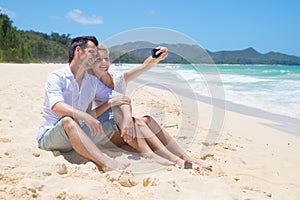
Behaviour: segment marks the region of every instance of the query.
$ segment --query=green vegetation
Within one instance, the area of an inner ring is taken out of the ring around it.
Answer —
[[[56,33],[49,35],[32,31],[20,31],[16,29],[16,27],[12,26],[12,22],[8,16],[0,13],[0,62],[28,63],[33,62],[67,62],[68,54],[68,44],[70,40],[69,34],[65,35],[66,34],[60,35]]]

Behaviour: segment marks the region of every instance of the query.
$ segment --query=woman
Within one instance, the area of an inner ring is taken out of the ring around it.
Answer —
[[[212,170],[212,166],[205,162],[193,159],[184,152],[184,151],[177,143],[170,134],[160,127],[156,121],[151,116],[145,116],[141,118],[132,118],[130,106],[127,104],[123,104],[115,113],[115,118],[121,130],[121,135],[117,135],[114,137],[120,137],[117,139],[123,139],[128,144],[139,152],[147,156],[158,160],[155,153],[159,155],[168,161],[164,164],[175,164],[181,168],[198,170],[202,167],[207,169]],[[133,69],[124,72],[120,74],[114,74],[108,71],[110,66],[109,51],[107,47],[101,44],[98,48],[99,58],[97,59],[93,68],[93,72],[99,79],[103,83],[118,93],[125,94],[126,87],[128,82],[133,80],[143,73],[150,69],[168,56],[168,49],[165,47],[157,47],[158,51],[156,52],[157,58],[149,57],[145,60],[143,64]]]

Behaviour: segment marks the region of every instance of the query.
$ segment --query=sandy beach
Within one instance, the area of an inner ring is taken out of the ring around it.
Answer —
[[[179,169],[172,166],[165,167],[125,150],[115,149],[104,150],[108,155],[119,161],[127,161],[131,163],[130,167],[124,171],[116,171],[104,173],[98,170],[95,164],[81,157],[73,151],[65,154],[41,150],[37,147],[36,136],[41,119],[44,94],[44,87],[48,74],[53,70],[64,66],[64,64],[0,64],[0,199],[94,199],[223,199],[249,199],[300,199],[300,137],[283,130],[290,127],[278,128],[283,125],[276,121],[225,110],[224,121],[219,131],[212,128],[214,109],[211,105],[202,102],[198,102],[199,113],[194,113],[194,108],[184,104],[185,110],[183,110],[179,100],[167,92],[158,89],[145,86],[148,90],[137,90],[133,98],[133,110],[134,116],[141,116],[145,114],[153,114],[158,121],[162,120],[164,126],[176,139],[192,157],[205,160],[213,165],[213,171],[202,170],[198,172],[191,170]],[[182,132],[188,133],[182,136]]]

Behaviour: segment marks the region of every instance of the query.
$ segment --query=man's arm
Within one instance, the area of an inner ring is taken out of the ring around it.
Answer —
[[[64,102],[62,102],[60,101],[53,105],[52,110],[57,114],[61,116],[69,116],[75,119],[82,120],[87,125],[91,132],[91,135],[103,134],[103,129],[101,124],[98,120],[94,118],[89,114],[85,112],[83,112]]]

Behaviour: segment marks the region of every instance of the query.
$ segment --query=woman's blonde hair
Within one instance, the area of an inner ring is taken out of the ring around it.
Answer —
[[[100,51],[104,51],[107,52],[108,56],[109,54],[109,50],[105,45],[101,44],[100,45],[99,44],[97,48],[99,52]]]

